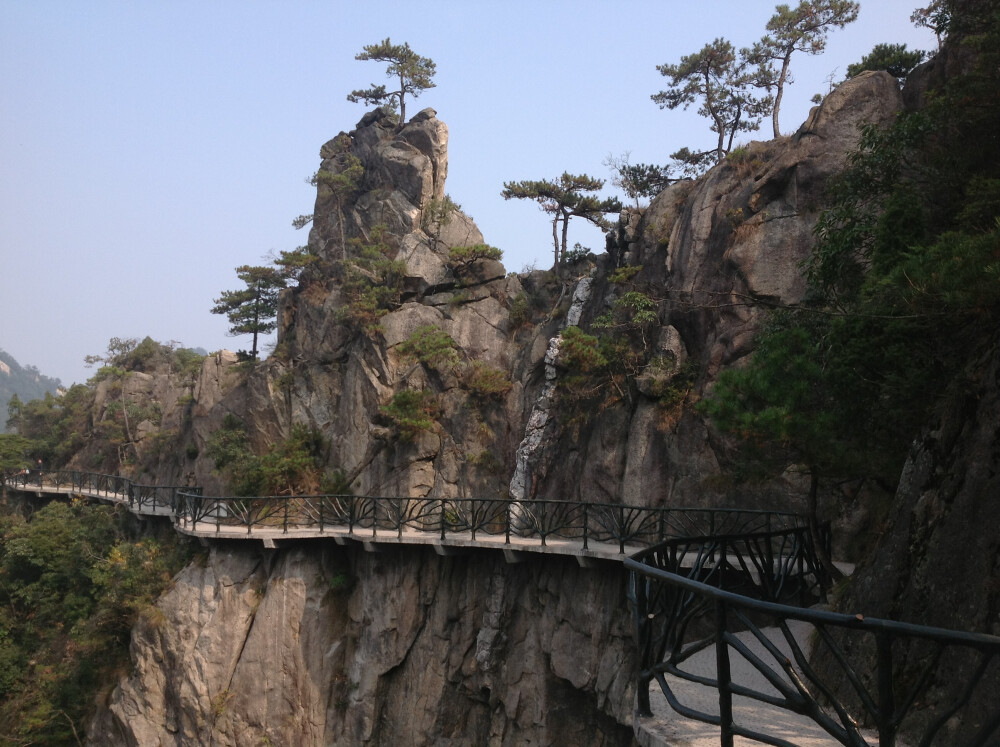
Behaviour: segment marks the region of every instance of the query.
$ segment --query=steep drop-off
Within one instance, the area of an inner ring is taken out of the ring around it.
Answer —
[[[625,212],[605,255],[553,272],[509,276],[493,258],[458,264],[448,250],[484,240],[472,221],[458,210],[446,224],[427,222],[428,210],[444,200],[448,129],[427,109],[398,130],[376,112],[322,148],[320,172],[343,174],[356,157],[365,172],[350,195],[320,180],[309,245],[320,261],[282,300],[278,352],[247,374],[224,354],[212,359],[201,374],[180,439],[193,444],[186,459],[167,453],[150,470],[151,480],[169,484],[193,478],[210,493],[224,490],[203,447],[228,413],[245,421],[253,446],[262,451],[305,423],[329,440],[329,466],[343,471],[357,494],[550,498],[649,505],[750,505],[797,509],[803,489],[794,475],[752,491],[731,489],[723,474],[729,448],[690,407],[720,371],[749,353],[760,313],[755,301],[798,302],[806,289],[797,265],[809,253],[827,179],[843,165],[863,122],[888,121],[901,104],[893,77],[875,72],[851,80],[832,92],[794,136],[750,145],[741,158],[724,161],[700,180],[672,185],[642,213]],[[619,567],[580,568],[571,560],[542,557],[511,566],[498,553],[439,558],[429,550],[405,549],[379,554],[315,542],[270,552],[245,544],[215,546],[206,566],[188,568],[158,605],[162,615],[136,629],[131,646],[136,669],[114,692],[89,731],[94,744],[354,744],[395,742],[449,744],[627,744],[631,741],[632,664],[623,574]],[[552,385],[569,372],[553,340],[570,321],[586,329],[631,288],[655,300],[658,321],[638,331],[644,345],[620,379],[609,378],[582,408],[574,405],[573,392]],[[389,259],[406,262],[399,291],[370,330],[352,322],[345,262],[379,237],[384,225]],[[404,388],[430,392],[439,408],[434,425],[408,440],[399,437],[380,409]],[[403,344],[425,325],[434,325],[455,340],[459,366],[434,368],[403,354]],[[503,371],[511,383],[499,398],[478,396],[467,375],[474,364]],[[610,277],[623,267],[639,267],[624,284]]]

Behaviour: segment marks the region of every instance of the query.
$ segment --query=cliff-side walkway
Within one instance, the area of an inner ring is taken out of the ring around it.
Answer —
[[[193,487],[139,485],[124,477],[71,471],[31,472],[5,477],[7,488],[44,495],[84,496],[120,505],[138,515],[169,518],[178,532],[208,541],[223,539],[262,542],[265,548],[316,537],[363,544],[369,550],[391,544],[423,544],[444,555],[474,548],[500,550],[511,563],[530,552],[574,556],[583,567],[598,560],[621,562],[630,570],[629,596],[639,657],[635,735],[642,747],[704,747],[759,743],[788,747],[843,744],[852,747],[907,747],[897,736],[902,729],[924,735],[919,745],[1000,745],[1000,702],[990,690],[1000,679],[1000,637],[946,630],[831,612],[813,606],[824,601],[832,580],[820,556],[830,557],[829,528],[810,528],[806,517],[793,513],[724,509],[653,508],[576,502],[382,497],[337,495],[245,497],[210,497]]]

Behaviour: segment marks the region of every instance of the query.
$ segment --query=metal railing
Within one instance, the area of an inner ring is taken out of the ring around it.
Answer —
[[[863,726],[877,730],[880,747],[893,747],[901,730],[918,745],[997,745],[1000,741],[1000,637],[949,630],[801,607],[822,597],[828,579],[817,560],[810,535],[796,528],[752,535],[674,539],[636,554],[624,562],[631,572],[630,591],[639,656],[639,710],[644,715],[650,714],[649,687],[655,680],[671,708],[686,717],[720,727],[720,745],[732,747],[735,735],[782,747],[794,743],[735,723],[732,698],[738,696],[808,717],[842,745],[867,747]],[[714,688],[718,693],[718,713],[702,710],[685,700],[682,681]],[[769,685],[758,687],[732,681],[732,662],[741,657]],[[714,676],[690,667],[692,657],[715,645]],[[811,625],[811,655],[790,628],[792,620]]]
[[[79,492],[126,504],[138,514],[169,514],[180,528],[197,534],[231,532],[237,529],[247,536],[316,532],[339,529],[363,539],[395,535],[400,540],[405,532],[424,532],[428,540],[500,538],[508,545],[513,537],[535,541],[544,547],[555,541],[575,541],[585,552],[595,545],[614,546],[620,555],[672,538],[713,534],[747,534],[805,527],[805,517],[789,512],[731,509],[687,508],[656,508],[556,500],[516,501],[493,498],[418,498],[342,495],[205,497],[199,487],[141,485],[121,476],[70,470],[32,471],[7,477],[7,485],[16,489],[58,492]]]
[[[792,513],[728,509],[647,508],[623,505],[550,500],[522,501],[482,498],[411,498],[382,496],[327,495],[250,497],[215,497],[178,491],[177,520],[182,528],[213,528],[216,533],[237,528],[252,536],[255,529],[280,529],[282,533],[306,530],[322,533],[328,529],[345,528],[353,535],[377,537],[395,533],[398,539],[407,531],[425,532],[443,541],[459,535],[474,541],[485,536],[502,537],[508,545],[513,537],[536,540],[541,547],[555,540],[577,541],[585,551],[597,543],[616,546],[620,555],[674,536],[715,531],[752,532],[771,527],[804,526],[804,518]]]
[[[130,478],[122,476],[73,470],[56,470],[50,471],[25,470],[4,476],[7,486],[16,490],[63,493],[67,492],[89,495],[125,504],[136,513],[151,515],[175,515],[178,492],[182,490],[194,494],[200,493],[200,487],[152,485],[133,482]]]
[[[861,724],[877,728],[881,747],[892,747],[900,729],[919,733],[919,744],[997,745],[1000,726],[1000,699],[994,691],[1000,681],[1000,638],[804,608],[824,596],[831,582],[816,553],[817,538],[830,556],[829,526],[811,535],[805,517],[794,513],[730,509],[651,508],[563,501],[519,501],[467,498],[415,498],[338,495],[245,497],[204,497],[200,488],[144,485],[116,475],[63,470],[22,472],[4,477],[7,486],[22,490],[86,494],[128,505],[137,514],[170,515],[179,529],[198,534],[239,531],[248,538],[305,530],[309,533],[340,529],[360,539],[419,533],[429,541],[483,537],[533,539],[543,546],[554,540],[575,540],[584,551],[593,543],[610,544],[622,555],[640,545],[648,547],[626,559],[640,661],[638,700],[641,714],[650,712],[649,687],[655,680],[673,709],[687,717],[720,726],[720,744],[730,747],[736,735],[783,747],[793,743],[740,725],[733,720],[733,697],[743,697],[809,717],[836,740],[852,747],[866,747]],[[718,715],[686,705],[670,682],[675,678],[717,689],[719,701]],[[732,682],[731,657],[744,657],[771,687],[762,689]],[[684,663],[715,645],[715,677],[684,670]],[[944,704],[940,682],[956,665],[967,674],[957,694]],[[812,625],[816,648],[811,658],[788,626],[794,620]],[[979,724],[963,718],[970,708],[987,715]],[[957,718],[961,725],[959,737],[953,728]],[[775,630],[785,649],[774,643]]]

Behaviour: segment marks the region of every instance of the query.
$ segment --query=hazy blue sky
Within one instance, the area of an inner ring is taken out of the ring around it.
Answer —
[[[504,201],[500,196],[503,181],[557,177],[563,170],[606,178],[605,157],[631,150],[633,162],[664,162],[680,146],[706,147],[713,135],[695,112],[661,111],[649,99],[666,82],[654,66],[677,61],[720,35],[743,47],[760,38],[775,3],[752,0],[576,0],[395,2],[174,0],[0,0],[0,348],[67,384],[87,380],[84,355],[103,352],[110,337],[149,337],[209,349],[248,347],[248,339],[226,337],[227,322],[208,311],[221,290],[238,288],[235,266],[261,263],[264,254],[305,244],[307,235],[290,227],[294,216],[312,211],[315,190],[304,182],[319,166],[318,148],[339,132],[353,129],[366,107],[345,101],[348,91],[384,81],[383,65],[353,60],[364,45],[390,37],[437,62],[436,86],[408,105],[408,114],[432,106],[451,131],[448,193],[474,217],[488,242],[504,250],[507,269],[551,265],[550,224],[534,203]],[[831,35],[826,55],[792,59],[796,82],[787,91],[782,111],[782,131],[794,131],[808,114],[809,99],[879,42],[907,42],[911,48],[932,48],[934,37],[908,24],[915,0],[862,0],[860,20]],[[600,250],[604,239],[571,223],[571,240]]]

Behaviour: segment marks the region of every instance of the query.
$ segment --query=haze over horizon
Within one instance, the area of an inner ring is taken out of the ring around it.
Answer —
[[[294,216],[312,212],[315,190],[305,182],[318,167],[320,145],[359,122],[368,107],[346,101],[347,92],[384,81],[384,64],[353,59],[363,46],[388,37],[437,62],[436,86],[407,104],[409,116],[431,106],[450,129],[448,193],[476,220],[487,242],[502,249],[507,270],[551,266],[551,225],[534,203],[502,200],[503,181],[553,178],[565,171],[609,178],[602,160],[629,151],[633,162],[664,163],[680,146],[706,147],[714,136],[696,111],[661,111],[649,98],[666,85],[655,65],[675,62],[722,35],[741,48],[759,39],[775,4],[717,0],[683,8],[652,1],[482,4],[449,1],[420,6],[388,1],[375,14],[361,4],[319,0],[286,4],[182,1],[142,3],[0,0],[0,97],[3,123],[0,234],[7,284],[0,298],[0,346],[17,360],[69,385],[92,376],[82,358],[104,350],[110,337],[146,337],[211,350],[247,347],[247,339],[227,337],[227,321],[208,312],[220,291],[239,287],[234,268],[306,243],[308,233],[291,228]],[[932,50],[934,36],[909,24],[914,0],[862,0],[859,21],[830,35],[825,55],[795,54],[781,114],[782,132],[793,133],[808,114],[811,99],[881,41]],[[570,223],[570,239],[601,252],[604,243],[599,231]],[[767,121],[753,139],[770,139]]]

